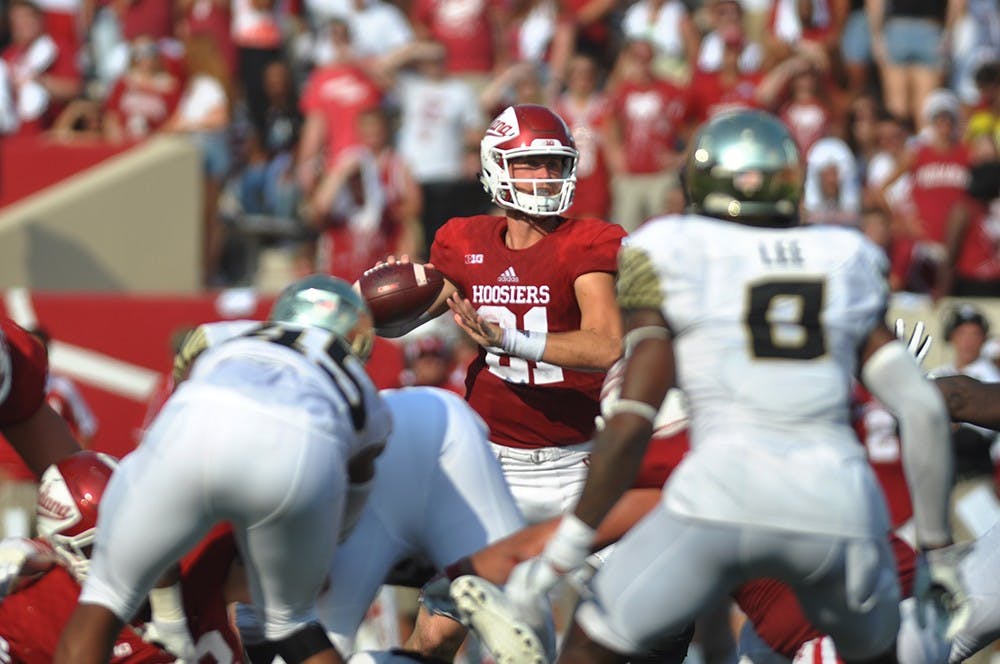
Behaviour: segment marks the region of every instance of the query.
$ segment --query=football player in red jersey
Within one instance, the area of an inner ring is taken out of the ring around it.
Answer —
[[[31,335],[7,317],[0,317],[0,432],[27,465],[31,472],[38,476],[52,463],[79,450],[79,445],[61,417],[45,403],[45,387],[48,364],[45,348]]]
[[[0,663],[41,664],[51,662],[63,628],[76,605],[81,583],[89,570],[89,555],[94,536],[98,507],[116,463],[112,457],[87,450],[67,457],[44,472],[37,504],[39,540],[8,539],[0,543],[0,566],[0,589],[11,588],[12,592],[0,601]],[[238,568],[234,568],[235,544],[228,528],[217,528],[181,562],[181,583],[184,590],[184,607],[199,656],[210,655],[219,663],[242,662],[242,648],[228,618],[226,595],[239,586]],[[177,658],[154,643],[155,633],[149,630],[144,615],[121,631],[114,644],[112,663],[174,662]]]
[[[436,234],[431,249],[431,263],[446,276],[445,286],[434,304],[417,320],[377,332],[383,336],[399,336],[451,308],[457,323],[482,347],[467,371],[466,400],[489,424],[492,442],[515,497],[528,522],[537,522],[562,513],[574,503],[585,481],[589,445],[603,373],[620,355],[622,327],[614,298],[615,258],[624,230],[618,225],[596,219],[563,217],[573,201],[578,153],[566,122],[546,107],[533,105],[508,106],[491,124],[481,143],[482,183],[504,215],[451,218]]]

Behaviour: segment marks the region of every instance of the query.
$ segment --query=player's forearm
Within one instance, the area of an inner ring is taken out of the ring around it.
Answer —
[[[575,511],[576,516],[582,521],[595,529],[599,526],[615,504],[633,484],[639,470],[652,429],[651,422],[630,413],[626,413],[614,417],[595,442],[585,487]]]
[[[42,404],[38,411],[25,421],[3,428],[2,432],[4,436],[29,468],[36,476],[40,476],[48,466],[80,450],[79,445],[63,419],[47,404]]]
[[[621,338],[610,333],[605,333],[592,330],[578,330],[566,332],[551,333],[547,335],[542,361],[566,368],[587,371],[606,371],[621,355]]]
[[[949,416],[955,421],[973,424],[993,429],[1000,429],[1000,384],[986,384],[967,376],[960,375],[939,378],[934,381],[944,397]]]

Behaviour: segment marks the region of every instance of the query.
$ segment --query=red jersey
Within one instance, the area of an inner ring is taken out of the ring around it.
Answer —
[[[51,662],[62,631],[76,607],[81,585],[62,566],[55,566],[34,583],[5,598],[0,604],[0,662],[12,661],[21,664],[46,664]],[[242,663],[242,650],[237,636],[230,625],[222,588],[235,554],[235,545],[228,527],[218,527],[181,561],[181,580],[188,625],[202,661],[210,655],[217,664]],[[111,662],[119,664],[174,662],[176,657],[143,640],[132,627],[126,627],[119,635],[114,647]]]
[[[964,199],[971,178],[968,150],[964,144],[957,143],[949,149],[940,151],[930,144],[921,145],[916,151],[911,171],[913,184],[912,197],[920,218],[923,222],[923,231],[927,240],[940,243],[944,243],[948,216],[952,206]]]
[[[327,145],[326,162],[329,166],[341,151],[360,142],[357,130],[357,118],[361,113],[378,107],[382,99],[381,91],[374,81],[358,67],[348,64],[334,64],[314,71],[307,80],[300,104],[303,115],[320,113],[325,120]]]
[[[625,231],[618,225],[594,219],[565,219],[554,231],[529,248],[514,251],[505,245],[506,221],[504,217],[485,215],[451,219],[438,231],[431,248],[431,261],[458,289],[485,318],[516,329],[552,333],[579,330],[581,314],[573,286],[578,276],[593,272],[615,273],[617,252]],[[579,444],[591,439],[604,373],[583,372],[480,350],[467,371],[466,399],[490,427],[492,442],[512,447],[533,448]]]
[[[499,10],[503,4],[501,0],[416,0],[411,11],[412,23],[425,27],[432,39],[444,45],[446,53],[446,68],[449,73],[489,73],[494,65],[494,33],[489,14]]]
[[[688,97],[686,92],[665,81],[655,81],[644,84],[626,82],[618,88],[612,101],[613,111],[620,122],[620,131],[625,153],[626,171],[630,174],[647,174],[660,172],[672,164],[670,157],[678,151],[678,132],[688,113]]]
[[[3,367],[2,353],[0,356],[0,386],[9,378],[10,384],[7,395],[0,404],[0,427],[15,425],[26,420],[37,412],[44,402],[48,363],[45,347],[29,333],[8,318],[0,317],[0,330],[10,363],[9,367]],[[25,465],[10,445],[0,436],[0,478],[37,479]]]
[[[884,495],[889,510],[892,528],[898,527],[910,519],[913,514],[912,503],[902,464],[900,443],[896,418],[863,387],[857,385],[853,396],[852,413],[853,426],[859,439],[865,446],[869,462],[874,470]]]
[[[584,108],[580,109],[572,104],[568,95],[563,95],[556,103],[555,110],[566,122],[576,143],[579,154],[577,165],[577,180],[573,204],[567,212],[567,216],[592,216],[603,218],[609,213],[611,201],[610,175],[605,156],[603,135],[612,112],[610,101],[602,95],[597,94],[591,97]]]
[[[741,74],[734,84],[725,85],[720,72],[698,72],[694,75],[691,85],[691,118],[700,123],[722,112],[738,108],[757,108],[756,93],[757,86],[762,77],[758,74]]]

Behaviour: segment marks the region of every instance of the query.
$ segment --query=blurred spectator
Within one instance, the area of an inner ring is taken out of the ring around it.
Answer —
[[[878,207],[870,207],[862,210],[859,222],[859,229],[875,244],[881,248],[887,256],[891,255],[892,235],[892,228],[890,219],[886,211]]]
[[[980,427],[960,423],[952,431],[955,466],[955,482],[952,492],[952,522],[956,542],[968,541],[976,536],[974,521],[990,515],[974,513],[982,505],[981,501],[970,501],[962,508],[963,499],[972,492],[986,490],[988,496],[994,496],[994,467],[990,449],[996,438],[996,432]],[[988,383],[1000,382],[1000,372],[994,362],[982,354],[990,327],[989,321],[979,309],[969,304],[962,304],[950,311],[945,321],[944,336],[954,351],[953,361],[928,372],[931,377],[963,374]]]
[[[701,71],[696,73],[689,87],[690,93],[690,117],[697,123],[701,123],[718,113],[732,108],[760,106],[757,90],[763,76],[759,73],[744,73],[739,66],[740,57],[746,40],[742,28],[730,27],[720,35],[724,45],[722,61],[719,69],[713,72]]]
[[[711,29],[701,40],[697,66],[699,70],[708,72],[717,71],[721,66],[725,47],[722,38],[722,34],[736,30],[744,32],[744,12],[739,0],[710,0],[707,4],[710,11]],[[738,62],[742,72],[756,72],[761,68],[763,60],[763,50],[759,43],[746,39]]]
[[[802,155],[807,154],[814,143],[831,132],[832,114],[829,101],[832,95],[831,86],[824,84],[824,77],[813,62],[805,56],[795,56],[784,61],[762,78],[755,93],[757,101],[777,114],[788,128]]]
[[[572,17],[559,6],[555,0],[512,0],[509,17],[505,27],[505,45],[514,62],[524,62],[533,63],[540,74],[545,96],[545,104],[551,104],[561,89],[574,45],[574,28]]]
[[[949,82],[951,87],[964,103],[975,103],[978,97],[975,75],[979,67],[1000,57],[1000,8],[996,0],[966,0],[952,4],[950,8],[954,14],[947,17],[950,30],[947,43],[950,47],[951,68]]]
[[[64,420],[82,447],[86,448],[90,446],[98,429],[98,422],[91,409],[75,384],[70,378],[50,368],[45,387],[46,401]],[[46,328],[39,325],[28,330],[45,346],[47,353],[51,353],[51,336]]]
[[[19,120],[18,111],[14,95],[14,87],[10,70],[5,60],[0,59],[0,136],[7,134],[11,134],[17,131],[19,124]]]
[[[978,100],[971,110],[967,130],[968,134],[991,134],[996,142],[1000,145],[1000,59],[995,59],[984,64],[977,69],[975,79],[978,96]]]
[[[157,41],[173,39],[175,5],[173,0],[109,0],[105,3],[98,0],[86,0],[85,15],[94,17],[89,32],[91,67],[99,85],[105,90],[127,69],[129,61],[129,44],[138,37],[147,36]]]
[[[616,9],[618,4],[615,0],[560,0],[560,7],[572,17],[575,25],[575,41],[574,52],[592,57],[599,63],[602,68],[609,69],[613,64],[615,54],[616,42],[615,20],[612,14]]]
[[[613,178],[613,205],[612,220],[631,232],[646,219],[663,213],[668,191],[679,186],[676,173],[681,161],[680,148],[688,106],[687,92],[654,75],[652,63],[654,57],[652,44],[644,39],[629,42],[623,53],[625,78],[612,95],[613,114],[607,128],[608,150]]]
[[[405,14],[397,6],[382,0],[305,0],[305,5],[314,27],[323,26],[332,20],[343,21],[347,25],[352,38],[353,51],[360,58],[371,58],[385,55],[405,45],[414,39],[414,34]],[[323,46],[315,63],[322,65],[329,62],[328,56],[332,54]]]
[[[233,21],[232,26],[232,41],[238,51],[239,75],[243,85],[244,98],[250,119],[256,131],[263,135],[266,130],[265,124],[269,100],[265,88],[265,70],[269,64],[281,58],[284,40],[281,22],[281,15],[288,12],[287,4],[276,0],[232,0]]]
[[[133,41],[131,48],[132,55],[130,68],[115,84],[105,104],[102,128],[103,136],[112,141],[141,139],[160,128],[174,112],[181,95],[181,81],[165,68],[157,43],[148,37],[142,37]]]
[[[690,16],[686,6],[681,0],[639,0],[626,10],[622,23],[623,37],[629,41],[646,40],[653,46],[654,68],[658,75],[679,82],[688,82],[698,61],[700,36]]]
[[[870,76],[870,70],[874,62],[871,40],[871,33],[865,6],[865,0],[850,0],[849,7],[849,12],[846,18],[840,44],[841,56],[844,65],[848,93],[853,96],[862,93],[867,89]]]
[[[390,147],[387,121],[381,110],[373,109],[359,115],[358,122],[362,143],[341,153],[314,193],[307,208],[309,219],[322,232],[318,250],[318,269],[350,281],[356,280],[364,270],[388,254],[415,255],[423,248],[419,220],[421,202],[419,189],[404,162]]]
[[[303,194],[310,197],[321,172],[331,167],[341,151],[359,142],[357,119],[361,113],[379,106],[382,101],[382,89],[359,64],[352,48],[351,35],[346,22],[335,20],[328,25],[325,37],[329,42],[331,57],[329,64],[317,68],[310,75],[302,92],[300,106],[305,119],[297,157],[297,179]]]
[[[941,84],[944,65],[945,17],[954,15],[957,0],[868,0],[867,8],[874,56],[880,68],[884,103],[889,112],[900,118],[909,119],[923,126],[923,115],[920,111],[928,94]]]
[[[844,123],[845,139],[854,154],[859,166],[859,172],[863,181],[867,181],[870,163],[880,149],[879,140],[879,133],[880,113],[884,115],[879,106],[877,100],[871,95],[866,93],[854,97],[848,106]]]
[[[519,62],[510,65],[491,80],[489,84],[480,91],[479,98],[479,108],[486,117],[494,117],[510,104],[536,104],[549,105],[553,101],[548,99],[546,90],[543,89],[541,66],[533,62]],[[474,167],[478,169],[479,159],[477,154]]]
[[[473,170],[467,168],[467,153],[477,154],[484,120],[473,88],[461,78],[449,76],[446,69],[446,50],[434,41],[414,44],[412,50],[416,65],[411,72],[399,75],[395,88],[401,112],[397,144],[400,153],[421,188],[424,203],[423,238],[430,243],[439,227],[451,217],[468,215],[481,191]],[[417,254],[426,255],[422,248]]]
[[[69,53],[78,53],[81,47],[82,10],[83,0],[36,0],[36,4],[42,12],[44,21],[45,31],[56,43],[59,48]]]
[[[901,175],[908,172],[912,177],[912,198],[916,215],[902,220],[907,223],[897,231],[898,239],[893,269],[904,279],[907,289],[922,292],[930,292],[938,282],[938,269],[947,259],[945,239],[948,216],[951,207],[964,198],[970,177],[968,148],[958,139],[959,101],[950,91],[936,89],[926,99],[922,113],[927,128],[914,148],[906,151],[895,171],[886,178],[881,187],[883,197]]]
[[[911,197],[912,178],[908,172],[898,167],[906,159],[908,134],[904,125],[900,120],[888,114],[883,114],[878,120],[875,132],[876,140],[876,151],[871,157],[865,170],[866,200],[867,205],[880,205],[893,215],[901,217],[916,214]],[[890,176],[894,176],[898,171],[898,177],[887,187],[883,187]]]
[[[404,350],[406,367],[401,378],[401,383],[406,386],[429,386],[442,388],[465,396],[464,371],[456,371],[453,340],[437,333],[424,333],[412,339],[404,338]]]
[[[445,69],[448,74],[465,77],[477,93],[485,86],[491,73],[499,66],[504,65],[507,57],[502,43],[504,2],[500,0],[414,0],[411,10],[411,18],[418,37],[433,40],[443,44],[445,51]]]
[[[232,117],[233,89],[224,60],[214,41],[206,35],[195,35],[185,43],[185,62],[188,76],[176,111],[163,126],[164,130],[186,135],[199,149],[202,156],[204,182],[204,203],[203,278],[206,283],[214,283],[218,277],[218,269],[222,246],[222,227],[217,217],[218,200],[222,185],[232,166],[232,159],[228,130]]]
[[[247,146],[247,164],[237,181],[237,193],[242,212],[291,218],[296,215],[299,197],[294,174],[294,156],[302,125],[302,118],[289,66],[283,60],[273,60],[263,71],[266,104],[260,133],[256,130],[252,131]]]
[[[981,134],[972,138],[970,149],[970,176],[967,195],[949,209],[945,239],[947,257],[939,278],[938,292],[959,296],[1000,296],[1000,238],[1000,156],[992,134]]]
[[[246,19],[240,20],[238,13],[235,19],[231,10],[231,0],[177,0],[178,19],[175,32],[179,39],[184,40],[198,34],[207,35],[215,41],[226,63],[228,71],[232,77],[238,76],[236,47],[233,36],[239,26],[245,28]],[[237,7],[250,0],[238,0]]]
[[[555,110],[567,123],[575,140],[579,154],[577,166],[577,180],[573,204],[567,212],[569,216],[608,219],[611,203],[610,175],[607,156],[606,136],[612,112],[610,100],[598,89],[598,67],[593,57],[579,54],[570,61],[566,92],[556,101]]]
[[[847,0],[774,0],[771,11],[768,36],[766,40],[767,64],[772,66],[795,54],[806,55],[822,63],[823,69],[830,69],[834,59],[839,58],[840,40],[849,9]]]
[[[38,7],[28,0],[12,0],[7,12],[11,33],[11,42],[2,54],[13,86],[13,98],[16,103],[19,125],[17,133],[21,135],[36,134],[49,126],[65,104],[80,92],[81,80],[75,63],[76,53],[60,47],[44,30],[44,18]]]
[[[860,185],[855,159],[846,143],[837,138],[827,137],[816,142],[807,154],[805,187],[803,203],[806,223],[857,226],[861,207]]]

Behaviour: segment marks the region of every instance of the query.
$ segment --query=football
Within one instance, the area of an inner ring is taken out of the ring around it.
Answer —
[[[413,320],[425,311],[436,299],[444,284],[444,278],[436,269],[416,263],[393,263],[370,269],[363,274],[358,282],[360,292],[370,307],[376,327],[390,326]]]

